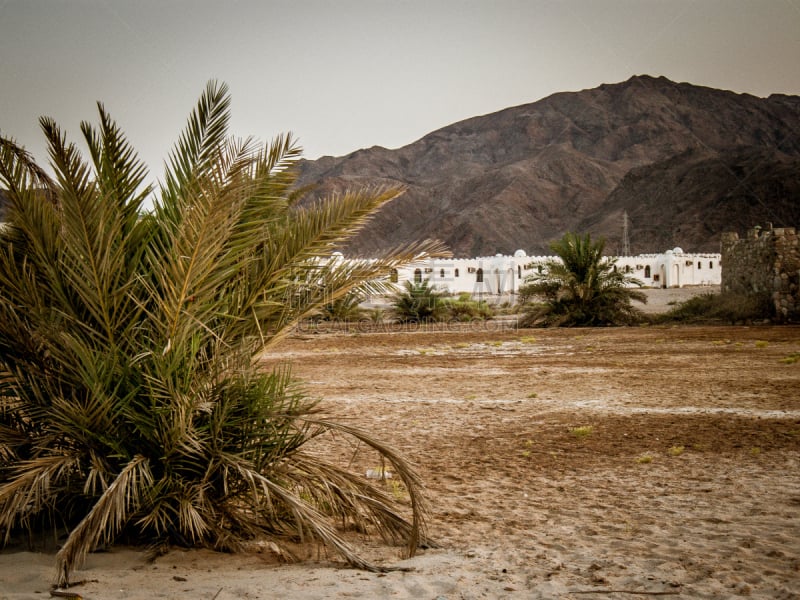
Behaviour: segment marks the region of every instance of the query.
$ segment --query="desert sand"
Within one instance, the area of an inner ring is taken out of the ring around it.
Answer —
[[[352,533],[352,542],[377,564],[405,569],[382,574],[346,568],[336,555],[314,546],[297,547],[301,563],[284,564],[265,547],[247,554],[228,555],[202,550],[176,550],[149,563],[140,550],[120,546],[92,555],[72,579],[83,583],[70,589],[87,600],[345,598],[471,599],[476,598],[634,598],[639,597],[800,599],[800,363],[790,360],[800,349],[800,327],[655,327],[551,330],[520,330],[493,322],[456,327],[430,327],[408,332],[382,332],[301,330],[264,359],[268,362],[291,361],[296,375],[333,416],[377,433],[414,461],[425,483],[430,504],[429,534],[439,547],[424,549],[411,559],[377,539]],[[40,600],[48,597],[53,574],[53,554],[8,549],[0,554],[0,600]],[[376,466],[375,458],[361,448],[319,449],[363,472]]]

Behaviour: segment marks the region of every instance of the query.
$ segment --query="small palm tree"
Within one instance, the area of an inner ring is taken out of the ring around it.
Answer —
[[[643,314],[630,303],[635,300],[644,303],[647,299],[644,293],[628,286],[634,285],[642,286],[640,281],[616,269],[615,261],[603,257],[604,240],[592,241],[588,233],[584,236],[568,233],[550,246],[560,260],[550,260],[544,266],[542,273],[532,275],[520,290],[520,296],[526,304],[521,322],[522,326],[585,326],[630,324],[638,321]],[[540,303],[530,302],[531,299],[542,299]]]
[[[319,312],[318,317],[324,320],[329,321],[348,323],[349,322],[356,322],[363,318],[366,313],[360,306],[364,299],[363,295],[356,291],[345,296],[341,297],[334,301],[325,304]]]
[[[7,225],[0,232],[0,529],[7,541],[15,530],[66,526],[69,535],[57,555],[58,581],[63,584],[89,551],[127,532],[156,543],[178,542],[232,551],[259,535],[280,540],[312,537],[337,549],[351,564],[372,569],[338,533],[332,522],[372,527],[389,540],[403,540],[412,554],[423,536],[425,506],[419,479],[402,455],[368,433],[330,420],[296,385],[287,366],[266,370],[259,361],[296,323],[354,290],[388,293],[381,276],[423,254],[442,252],[438,243],[411,244],[375,261],[329,261],[333,248],[351,236],[377,209],[401,193],[397,188],[354,192],[303,209],[294,190],[299,147],[286,135],[265,146],[227,136],[230,101],[226,85],[210,82],[168,160],[164,181],[155,188],[145,183],[146,169],[101,104],[98,125],[80,125],[90,153],[87,161],[50,118],[41,119],[55,177],[49,176],[14,140],[0,137],[0,185],[8,189]],[[392,465],[408,490],[410,505],[399,505],[393,495],[326,458],[310,443],[330,432],[344,433],[375,450]],[[153,211],[142,212],[148,200]]]
[[[429,322],[441,320],[445,315],[447,310],[446,301],[447,292],[438,290],[434,286],[430,286],[427,279],[415,284],[409,281],[404,282],[404,289],[397,291],[394,296],[393,307],[396,317],[402,322]]]

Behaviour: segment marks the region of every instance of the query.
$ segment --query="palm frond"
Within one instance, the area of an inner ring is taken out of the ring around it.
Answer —
[[[143,202],[151,191],[151,185],[143,185],[147,175],[147,169],[128,142],[117,125],[106,111],[101,102],[97,104],[100,120],[100,127],[98,131],[87,121],[81,122],[81,128],[92,158],[98,189],[104,203],[112,205],[126,221],[129,227],[137,220]]]
[[[35,161],[28,151],[17,144],[13,138],[8,138],[0,135],[0,181],[11,194],[12,204],[15,197],[26,194],[32,190],[36,193],[44,193],[51,202],[56,201],[51,192],[56,188],[55,183],[47,173]]]
[[[370,571],[379,571],[384,570],[359,556],[355,549],[339,535],[327,516],[301,497],[278,484],[258,472],[239,468],[239,476],[243,479],[250,482],[250,487],[259,489],[259,495],[271,499],[267,505],[275,506],[279,504],[290,512],[293,524],[292,532],[298,534],[301,541],[305,541],[306,537],[319,540],[326,545],[333,548],[351,565]],[[278,522],[273,515],[267,515],[272,523]]]
[[[210,81],[192,113],[178,142],[170,155],[165,176],[166,181],[162,189],[162,197],[169,203],[190,201],[194,183],[210,174],[210,170],[225,141],[230,115],[230,99],[227,85]]]
[[[94,504],[92,508],[84,518],[71,532],[56,556],[58,577],[57,584],[62,585],[69,583],[69,574],[72,569],[83,562],[87,553],[104,541],[110,541],[126,522],[142,501],[147,486],[152,480],[147,457],[137,455],[126,465]]]
[[[19,461],[9,471],[0,484],[0,529],[5,530],[5,541],[7,542],[15,525],[26,523],[30,515],[35,514],[52,505],[59,492],[65,478],[69,476],[78,465],[77,456],[68,453],[40,456],[34,459]]]
[[[408,556],[414,556],[421,543],[426,540],[425,531],[425,519],[429,511],[424,494],[424,486],[419,476],[407,459],[403,458],[397,450],[364,431],[344,424],[323,419],[310,418],[305,420],[309,423],[334,431],[339,431],[351,436],[375,450],[391,464],[407,489],[409,495],[412,512],[412,520],[406,538],[406,547]]]

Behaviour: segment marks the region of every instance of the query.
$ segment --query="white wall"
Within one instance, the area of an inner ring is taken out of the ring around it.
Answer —
[[[628,257],[616,257],[618,269],[630,269],[630,274],[640,280],[646,287],[676,287],[716,285],[721,284],[721,268],[720,263],[721,255],[717,253],[684,253],[679,247],[661,254],[651,254]]]
[[[518,250],[513,256],[501,255],[468,259],[433,259],[398,269],[397,282],[401,286],[407,281],[427,280],[431,286],[457,294],[465,291],[476,297],[513,298],[527,277],[537,272],[547,261],[558,258],[550,256],[527,256],[524,251]],[[628,272],[648,287],[678,287],[702,285],[718,285],[721,281],[720,253],[684,253],[679,247],[664,253],[621,257],[615,257],[617,268]]]

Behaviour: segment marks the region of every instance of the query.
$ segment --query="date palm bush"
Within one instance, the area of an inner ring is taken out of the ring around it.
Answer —
[[[0,186],[7,188],[9,203],[6,225],[0,233],[0,533],[7,542],[14,531],[66,528],[68,535],[57,555],[58,581],[64,584],[89,551],[124,534],[159,544],[177,543],[234,551],[253,538],[316,540],[331,546],[355,567],[374,568],[347,544],[334,522],[377,531],[389,541],[405,541],[411,554],[423,538],[425,507],[420,480],[405,458],[369,433],[329,420],[295,383],[287,367],[264,368],[258,360],[301,319],[356,289],[385,294],[379,275],[441,247],[429,241],[400,248],[375,261],[331,261],[324,258],[401,190],[387,189],[348,193],[302,209],[293,193],[299,149],[288,135],[263,146],[228,136],[230,98],[225,85],[210,82],[166,163],[163,183],[146,185],[147,172],[115,122],[100,104],[98,125],[81,124],[87,159],[50,118],[40,120],[49,148],[52,177],[10,138],[0,138]],[[376,450],[402,478],[411,500],[406,504],[321,454],[309,443],[332,431]]]
[[[415,283],[408,281],[404,282],[403,288],[396,291],[393,297],[393,312],[399,321],[405,323],[435,322],[446,318],[447,307],[446,300],[448,293],[444,290],[437,290],[435,286],[431,286],[428,280],[423,280]]]
[[[524,326],[588,326],[633,324],[641,319],[643,313],[630,303],[634,301],[647,302],[646,294],[629,286],[642,286],[639,280],[616,269],[614,260],[603,256],[604,240],[593,241],[588,233],[584,236],[567,232],[560,240],[551,244],[551,249],[561,260],[552,259],[545,264],[542,272],[533,274],[520,289],[520,295],[525,303],[520,324]]]
[[[362,294],[356,291],[331,302],[323,306],[317,317],[326,321],[345,323],[353,322],[357,322],[363,318],[365,314],[365,310],[361,308],[361,304],[365,299]]]

